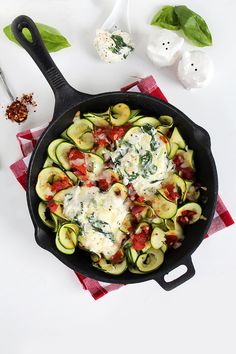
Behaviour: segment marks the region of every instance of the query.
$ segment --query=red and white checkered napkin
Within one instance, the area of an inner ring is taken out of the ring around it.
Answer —
[[[21,185],[26,189],[26,178],[28,165],[31,153],[33,150],[40,136],[48,124],[43,125],[43,126],[22,132],[17,134],[17,138],[19,142],[23,156],[22,158],[14,163],[10,167],[16,178]],[[76,274],[84,289],[89,291],[95,300],[96,300],[111,291],[118,289],[125,285],[121,284],[113,284],[103,283],[84,276],[79,273],[74,273]],[[149,77],[137,81],[121,89],[121,91],[132,91],[141,92],[161,99],[167,101],[167,100],[156,83],[153,77],[149,75]],[[234,222],[231,216],[220,197],[218,195],[218,198],[215,215],[207,235],[204,237],[208,237],[218,231],[233,224]]]

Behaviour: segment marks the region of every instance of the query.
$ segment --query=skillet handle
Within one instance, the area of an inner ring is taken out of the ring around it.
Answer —
[[[184,265],[187,267],[187,271],[179,277],[173,280],[168,282],[164,279],[165,275],[164,273],[163,275],[156,277],[158,278],[154,278],[164,290],[168,291],[173,289],[182,284],[191,278],[195,275],[195,269],[192,262],[191,256],[188,256],[188,257],[181,261],[177,266]],[[170,270],[171,271],[176,268],[176,267]]]
[[[91,95],[80,92],[71,87],[57,67],[48,52],[44,44],[41,36],[35,24],[32,19],[24,15],[16,17],[11,26],[13,33],[17,40],[22,46],[29,54],[35,62],[47,80],[53,91],[55,96],[55,106],[54,110],[53,119],[62,114],[66,111],[76,106],[80,102],[91,96]],[[25,27],[30,31],[32,37],[32,41],[28,41],[22,32]]]

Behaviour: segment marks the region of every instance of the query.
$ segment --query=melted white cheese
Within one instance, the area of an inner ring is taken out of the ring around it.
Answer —
[[[97,187],[91,187],[89,188],[85,186],[82,187],[76,186],[65,196],[64,203],[64,208],[63,212],[68,219],[75,220],[80,225],[82,233],[82,237],[80,237],[80,244],[86,249],[97,254],[102,254],[107,258],[109,258],[117,252],[124,236],[119,230],[120,227],[124,219],[128,212],[128,208],[121,196],[117,195],[112,191],[101,193]]]
[[[126,59],[129,54],[133,51],[134,45],[131,38],[129,33],[121,31],[122,30],[117,30],[112,33],[101,29],[96,31],[96,36],[94,40],[94,46],[101,59],[107,63],[112,63],[119,62],[122,60]]]
[[[111,156],[118,172],[122,175],[124,184],[132,183],[137,193],[141,196],[147,197],[155,193],[158,188],[171,170],[173,170],[173,165],[167,156],[166,144],[161,140],[155,128],[150,129],[149,134],[142,130],[144,128],[137,128],[134,133],[129,134],[127,139],[128,145],[126,141],[121,141],[119,148]]]

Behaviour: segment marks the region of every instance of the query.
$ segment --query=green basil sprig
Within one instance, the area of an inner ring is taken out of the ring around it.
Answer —
[[[151,25],[157,25],[164,28],[171,30],[178,30],[181,28],[180,25],[178,18],[174,10],[174,7],[172,6],[164,6],[159,12],[155,14],[153,18],[152,17]]]
[[[185,6],[181,5],[182,6],[164,6],[153,18],[150,25],[156,25],[167,29],[174,30],[178,30],[182,29],[186,37],[195,45],[201,47],[208,46],[212,46],[212,37],[209,29],[206,23],[202,17]]]
[[[36,25],[39,31],[45,45],[49,52],[55,52],[60,50],[71,46],[67,39],[56,29],[52,27],[48,26],[44,24],[36,23]],[[7,25],[3,30],[3,31],[8,38],[10,40],[19,45],[19,44],[14,35],[11,29],[11,25]],[[32,41],[32,37],[28,29],[26,27],[24,30],[23,28],[23,33],[27,40]]]

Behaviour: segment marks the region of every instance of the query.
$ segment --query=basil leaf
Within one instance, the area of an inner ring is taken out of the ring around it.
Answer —
[[[180,28],[180,24],[177,16],[174,10],[174,7],[172,6],[164,6],[159,12],[155,14],[153,18],[152,17],[151,25],[155,25],[171,30],[179,30]]]
[[[212,37],[209,29],[206,23],[202,17],[185,6],[175,6],[174,9],[176,16],[177,16],[182,29],[186,37],[194,44],[199,47],[210,46],[212,45]]]
[[[71,46],[70,44],[64,36],[56,29],[52,27],[43,24],[37,23],[36,22],[36,27],[37,27],[39,31],[44,43],[46,47],[49,52],[55,52],[60,50]],[[20,45],[16,39],[11,29],[11,25],[7,25],[3,30],[3,31],[8,38],[10,40],[19,45]],[[27,40],[31,41],[32,43],[32,37],[28,29],[26,27],[23,31],[23,33]]]

